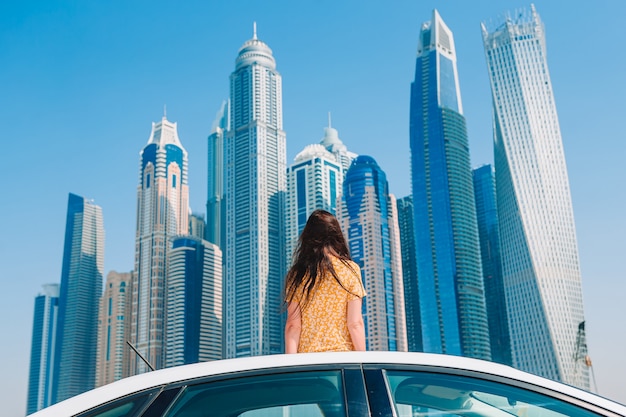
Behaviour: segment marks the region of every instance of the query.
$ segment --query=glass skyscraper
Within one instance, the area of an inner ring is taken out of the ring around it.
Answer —
[[[463,115],[456,62],[456,52],[452,33],[435,9],[431,21],[423,24],[419,36],[415,75],[415,79],[411,86],[410,139],[415,232],[423,345],[424,351],[490,359],[489,336],[484,294],[472,179],[465,119]]]
[[[53,404],[94,388],[96,363],[98,316],[98,302],[102,293],[104,261],[104,233],[102,209],[91,201],[77,195],[69,193],[62,270],[60,288],[54,371],[54,393]]]
[[[404,291],[408,351],[415,352],[423,352],[420,306],[416,258],[415,228],[413,219],[414,217],[414,208],[412,196],[410,195],[397,200],[398,220],[401,248],[403,281]]]
[[[254,36],[240,48],[230,80],[230,128],[224,137],[224,180],[226,228],[224,249],[225,263],[225,352],[227,358],[280,353],[284,350],[282,320],[280,313],[282,285],[285,273],[285,224],[286,162],[286,136],[283,130],[282,109],[282,76],[276,71],[276,63],[269,46],[257,38],[255,25]]]
[[[207,187],[207,222],[205,230],[205,239],[210,242],[224,249],[225,239],[225,216],[224,211],[225,207],[224,192],[224,135],[229,130],[230,114],[230,101],[224,101],[221,106],[212,127],[212,132],[208,138],[208,164]]]
[[[297,243],[298,238],[304,227],[310,214],[317,209],[323,209],[336,215],[338,198],[341,194],[344,172],[341,162],[321,144],[307,145],[294,159],[294,163],[287,169],[287,182],[286,227],[287,267],[291,262],[291,258]],[[325,128],[325,139],[331,128]],[[336,135],[336,130],[332,129]]]
[[[130,334],[131,312],[131,295],[132,272],[120,273],[111,270],[107,275],[104,291],[99,304],[98,344],[96,374],[96,387],[102,386],[129,376],[130,372],[130,360],[134,355],[127,344]]]
[[[43,290],[35,299],[29,376],[26,415],[31,414],[52,404],[52,385],[57,319],[58,310],[59,284],[48,284],[43,286]]]
[[[167,255],[171,245],[170,239],[175,236],[188,233],[189,227],[188,182],[187,174],[188,164],[187,152],[183,147],[178,136],[176,123],[169,122],[164,115],[160,122],[152,124],[152,129],[148,142],[140,153],[140,168],[137,201],[137,224],[132,306],[131,341],[139,352],[157,369],[163,368],[164,333]],[[144,372],[149,369],[137,355],[131,362],[131,374]]]
[[[372,157],[362,155],[355,158],[346,174],[343,185],[342,201],[338,218],[346,235],[352,259],[360,266],[364,285],[367,293],[363,304],[367,349],[383,351],[407,351],[407,345],[402,267],[399,230],[395,197],[389,193],[386,175]]]
[[[493,361],[508,365],[512,365],[510,340],[508,327],[506,301],[504,293],[499,238],[499,227],[496,203],[494,172],[492,165],[484,165],[473,170],[473,177],[477,218],[480,242],[482,264],[490,337],[491,355]]]
[[[181,236],[172,239],[172,247],[168,253],[168,287],[166,297],[166,313],[167,319],[165,325],[166,344],[165,351],[165,366],[169,367],[211,360],[222,359],[222,254],[220,248],[205,240],[191,236]]]
[[[517,11],[492,28],[482,24],[482,31],[493,101],[494,152],[497,204],[500,226],[501,254],[514,366],[526,371],[589,389],[589,370],[577,353],[579,329],[584,320],[580,267],[568,177],[560,129],[548,66],[544,25],[532,5],[530,10]]]

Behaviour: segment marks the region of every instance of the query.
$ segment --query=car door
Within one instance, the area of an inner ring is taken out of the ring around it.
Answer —
[[[538,417],[555,417],[578,416],[582,417],[615,416],[620,415],[600,406],[578,398],[520,381],[486,373],[437,367],[402,365],[364,365],[364,372],[370,406],[372,410],[372,415],[392,417],[469,416],[509,417],[513,416]]]
[[[76,417],[291,417],[368,417],[369,413],[362,373],[359,365],[333,365],[289,367],[267,370],[240,372],[180,382],[163,387],[158,393],[154,391],[132,395],[93,409]]]

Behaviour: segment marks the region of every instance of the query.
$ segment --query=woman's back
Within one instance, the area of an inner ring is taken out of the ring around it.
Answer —
[[[358,265],[351,261],[347,261],[348,265],[337,258],[332,256],[332,265],[341,284],[329,272],[321,279],[311,295],[302,312],[301,323],[302,328],[298,352],[341,351],[347,351],[354,350],[347,322],[347,307],[349,301],[366,296],[361,280],[360,269]],[[293,300],[299,302],[299,298]]]

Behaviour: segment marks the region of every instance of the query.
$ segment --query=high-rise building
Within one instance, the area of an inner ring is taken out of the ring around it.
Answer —
[[[223,102],[217,114],[212,127],[212,132],[208,138],[208,165],[207,188],[207,222],[205,232],[205,239],[210,242],[215,244],[222,249],[225,242],[225,221],[224,178],[224,134],[229,130],[230,116],[230,100]]]
[[[130,375],[130,360],[135,358],[127,343],[130,337],[132,282],[132,272],[120,273],[111,270],[107,275],[104,291],[99,303],[98,337],[95,386],[99,387],[126,377]]]
[[[360,266],[364,285],[367,293],[363,306],[367,346],[368,350],[395,351],[407,351],[407,346],[400,241],[395,197],[389,193],[385,174],[372,157],[361,155],[354,160],[344,179],[342,198],[338,218],[346,235],[352,259]]]
[[[188,234],[192,236],[196,237],[203,240],[206,233],[206,222],[203,214],[194,213],[189,216],[189,230]]]
[[[510,339],[508,327],[506,301],[504,293],[504,285],[503,281],[499,239],[499,228],[495,190],[495,180],[492,165],[487,164],[473,170],[473,178],[477,219],[481,253],[482,267],[489,327],[491,356],[494,362],[512,365]]]
[[[276,63],[269,46],[257,38],[255,25],[253,38],[244,43],[237,55],[234,72],[230,75],[231,122],[224,139],[225,158],[224,163],[225,172],[224,179],[226,228],[225,239],[225,294],[226,358],[279,353],[283,351],[283,320],[280,314],[282,285],[285,273],[285,225],[286,159],[286,136],[283,130],[282,109],[282,76],[276,71]]]
[[[336,214],[338,197],[341,193],[344,172],[341,165],[336,161],[335,156],[328,151],[320,144],[307,145],[295,158],[294,162],[287,170],[286,237],[286,254],[287,266],[291,262],[293,252],[297,244],[298,238],[304,227],[310,214],[317,209],[322,209]]]
[[[456,52],[453,35],[435,9],[431,20],[422,25],[419,37],[414,81],[411,85],[410,134],[413,203],[423,345],[424,351],[490,359],[489,337],[482,276],[471,169],[465,119],[463,113],[456,61]]]
[[[140,171],[139,175],[135,261],[135,270],[133,275],[132,294],[131,341],[138,351],[157,369],[163,368],[165,304],[167,257],[172,237],[188,233],[189,223],[188,184],[187,172],[188,162],[187,152],[183,147],[178,136],[176,123],[169,122],[164,115],[160,122],[152,124],[152,130],[147,144],[140,153]],[[138,355],[131,363],[131,374],[145,372],[147,367]]]
[[[414,209],[412,196],[410,195],[397,200],[398,220],[401,251],[404,294],[408,351],[415,352],[423,352],[418,281],[416,259],[415,231],[413,218],[414,216]]]
[[[547,60],[545,29],[535,8],[531,6],[530,10],[517,11],[493,27],[481,26],[492,94],[494,135],[494,153],[497,205],[500,228],[501,254],[514,366],[523,370],[584,388],[589,389],[589,373],[580,354],[584,338],[578,337],[580,328],[584,329],[584,317],[581,278],[573,212],[566,164],[559,123]]]
[[[320,144],[325,147],[328,151],[334,155],[335,159],[342,167],[344,176],[353,161],[358,155],[355,153],[348,151],[347,148],[339,138],[337,130],[331,126],[330,113],[329,116],[329,124],[324,130],[324,136],[321,141]]]
[[[98,317],[98,302],[102,293],[102,287],[104,263],[104,233],[102,209],[91,201],[77,195],[69,193],[59,302],[54,371],[54,391],[53,404],[91,389],[95,383]]]
[[[29,376],[26,415],[31,414],[52,404],[53,370],[58,307],[59,289],[59,284],[48,284],[43,286],[43,290],[35,299]]]
[[[211,360],[222,359],[222,256],[219,247],[205,240],[191,236],[181,236],[173,239],[171,248],[168,254],[168,282],[166,298],[166,312],[167,320],[165,324],[166,343],[165,352],[165,366],[169,367]]]

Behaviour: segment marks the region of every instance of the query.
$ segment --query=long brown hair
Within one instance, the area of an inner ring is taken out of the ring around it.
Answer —
[[[296,295],[300,296],[300,306],[303,311],[312,297],[312,292],[323,278],[330,273],[341,286],[348,291],[341,282],[332,264],[332,257],[335,257],[354,270],[350,263],[351,259],[348,247],[338,221],[330,212],[323,210],[315,210],[309,217],[305,226],[299,238],[298,243],[293,255],[293,263],[286,277],[283,301],[287,304],[293,300]]]

